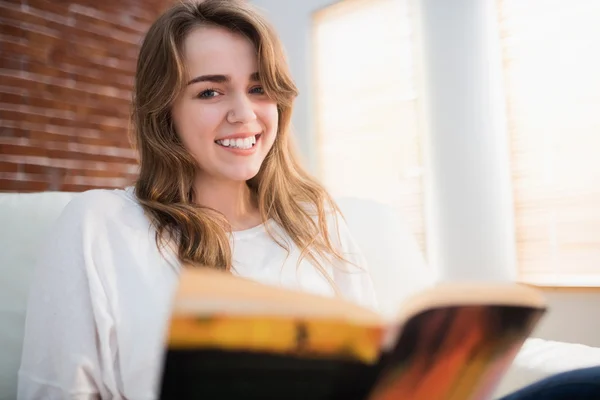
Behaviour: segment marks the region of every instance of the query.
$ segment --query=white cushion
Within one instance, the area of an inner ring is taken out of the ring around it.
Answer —
[[[399,307],[406,298],[434,284],[437,279],[437,274],[425,262],[421,252],[408,226],[400,215],[391,207],[371,200],[354,198],[341,198],[337,200],[349,228],[355,240],[365,257],[370,270],[377,295],[381,312],[389,317],[397,313]]]
[[[31,194],[12,194],[0,193],[0,341],[0,399],[14,399],[16,395],[17,374],[20,361],[25,310],[30,278],[40,243],[49,232],[51,225],[74,194],[69,193],[46,192]],[[388,315],[393,314],[404,299],[418,291],[436,282],[437,276],[432,269],[427,267],[415,242],[405,222],[391,208],[370,200],[351,198],[340,198],[338,202],[356,242],[361,248],[370,267],[381,308]],[[498,395],[507,393],[557,372],[600,364],[600,349],[579,345],[545,341],[538,339],[528,339],[497,391]]]
[[[39,246],[45,235],[64,207],[74,194],[45,192],[28,194],[0,193],[0,344],[0,399],[16,399],[17,372],[20,362],[25,312],[29,283]]]
[[[0,240],[3,248],[0,255],[0,347],[4,353],[0,363],[0,398],[15,398],[17,374],[22,346],[22,338],[29,280],[35,263],[39,245],[65,205],[70,201],[74,193],[46,192],[31,194],[0,194]],[[338,201],[348,225],[369,264],[381,309],[389,315],[394,313],[405,298],[433,283],[433,275],[424,262],[418,247],[406,225],[391,208],[370,200],[343,198]]]
[[[408,296],[436,282],[440,278],[433,269],[426,266],[416,243],[406,223],[391,208],[373,201],[350,198],[343,198],[338,201],[351,231],[368,262],[381,306],[386,314],[393,314],[398,305]],[[502,396],[554,374],[574,369],[600,365],[600,349],[577,344],[549,341],[533,338],[527,340],[511,366],[497,388],[495,398]]]
[[[518,389],[555,374],[576,369],[596,366],[600,366],[600,348],[596,348],[579,344],[575,344],[544,340],[536,338],[530,338],[524,344],[511,367],[500,384],[496,393],[497,397],[503,396]]]

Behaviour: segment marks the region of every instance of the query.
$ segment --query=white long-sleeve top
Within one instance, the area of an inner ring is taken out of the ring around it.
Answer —
[[[18,399],[155,399],[157,395],[164,345],[164,336],[169,318],[171,301],[178,284],[178,262],[173,252],[157,249],[155,231],[136,200],[132,187],[124,190],[93,190],[78,195],[67,205],[51,232],[34,273],[28,305],[21,367],[19,372]],[[234,232],[231,236],[235,273],[265,283],[333,296],[333,288],[306,258],[297,266],[299,251],[291,242],[290,255],[273,241],[262,225],[245,231]],[[329,266],[329,272],[340,292],[346,299],[375,309],[375,296],[368,270],[342,219],[338,218],[339,235],[332,238],[348,260],[356,266],[351,274]],[[284,233],[274,222],[268,222],[279,232]]]

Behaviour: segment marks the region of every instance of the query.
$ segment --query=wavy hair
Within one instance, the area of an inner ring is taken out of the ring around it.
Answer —
[[[197,164],[181,142],[175,130],[171,114],[171,106],[185,85],[186,73],[183,58],[183,41],[194,28],[201,26],[219,26],[247,37],[257,50],[259,76],[266,94],[277,102],[278,114],[278,131],[273,145],[256,176],[246,182],[256,199],[263,222],[271,220],[279,224],[301,251],[300,259],[307,258],[333,283],[323,267],[323,262],[335,259],[343,261],[343,256],[332,244],[327,215],[333,213],[336,221],[339,210],[329,194],[300,165],[291,141],[290,124],[293,102],[297,94],[297,89],[290,75],[282,46],[272,27],[248,2],[241,0],[206,0],[181,2],[171,7],[154,22],[145,36],[139,54],[133,92],[132,116],[134,144],[139,154],[140,173],[135,185],[136,197],[155,226],[157,244],[161,249],[166,237],[175,239],[179,261],[188,266],[205,266],[228,271],[232,268],[232,251],[229,239],[231,227],[223,215],[215,210],[194,203],[193,185]],[[269,235],[281,246],[289,250],[283,239],[277,238],[265,223]]]

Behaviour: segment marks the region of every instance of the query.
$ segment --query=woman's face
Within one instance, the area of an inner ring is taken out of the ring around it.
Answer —
[[[258,76],[258,61],[255,47],[247,38],[219,27],[201,27],[192,31],[184,41],[183,55],[189,82],[172,107],[172,117],[178,134],[184,145],[198,163],[198,177],[236,181],[248,181],[257,174],[277,135],[278,123],[277,103],[265,95]]]

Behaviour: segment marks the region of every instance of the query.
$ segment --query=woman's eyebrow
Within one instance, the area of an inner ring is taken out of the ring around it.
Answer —
[[[226,75],[216,74],[209,75],[202,75],[194,78],[186,84],[189,85],[201,82],[226,83],[231,81],[230,76]],[[250,75],[250,81],[259,81],[259,72],[255,72]]]

